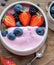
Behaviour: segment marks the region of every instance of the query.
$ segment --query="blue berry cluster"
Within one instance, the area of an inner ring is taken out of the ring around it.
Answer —
[[[13,40],[17,37],[15,36],[19,37],[23,34],[23,30],[21,28],[18,28],[14,29],[15,30],[11,33],[8,33],[8,31],[4,30],[1,31],[2,36],[5,37],[7,36],[9,40]]]

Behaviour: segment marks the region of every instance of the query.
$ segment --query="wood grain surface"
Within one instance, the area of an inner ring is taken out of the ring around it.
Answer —
[[[45,52],[43,57],[39,59],[37,59],[33,63],[32,65],[54,65],[54,32],[49,29],[49,31],[48,31],[48,37],[47,37],[47,41],[46,42],[48,46],[47,47],[46,51]],[[17,65],[24,65],[30,60],[34,57],[34,54],[28,56],[22,57],[22,56],[17,56],[9,52],[8,50],[5,49],[1,43],[1,40],[0,40],[0,56],[5,56],[14,60],[17,63]],[[41,7],[44,11],[46,13],[47,16],[46,9],[45,9],[49,1],[50,2],[51,0],[27,0],[27,1],[30,1],[36,4],[36,3],[40,3]],[[17,1],[20,1],[20,0],[8,0],[7,4],[6,4],[6,6],[3,7],[3,6],[0,5],[0,15],[4,9],[10,4]],[[1,4],[1,2],[2,0],[0,0],[0,4]],[[22,0],[23,1],[23,0]],[[25,0],[24,0],[25,1]],[[0,65],[1,65],[1,64]]]

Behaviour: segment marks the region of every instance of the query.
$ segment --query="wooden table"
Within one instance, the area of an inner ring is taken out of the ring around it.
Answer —
[[[48,46],[45,52],[43,57],[34,61],[33,64],[34,65],[54,65],[54,32],[49,29],[48,34],[47,41],[46,42]],[[15,55],[6,50],[1,43],[1,40],[0,42],[0,56],[5,56],[10,58],[14,60],[17,64],[18,65],[24,65],[30,60],[34,57],[34,54],[27,56],[24,57],[18,56]],[[36,4],[37,3],[39,2],[41,6],[41,7],[44,11],[46,13],[45,7],[47,6],[48,2],[50,2],[50,0],[37,0],[39,1],[35,0],[28,0],[26,1],[30,1]],[[0,15],[4,9],[10,4],[16,1],[21,1],[19,0],[9,0],[6,5],[7,6],[2,7],[1,5],[0,8]],[[0,0],[1,3],[2,0]]]

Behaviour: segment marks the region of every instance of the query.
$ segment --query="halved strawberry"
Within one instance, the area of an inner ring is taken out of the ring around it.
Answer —
[[[30,26],[40,26],[44,23],[44,19],[43,16],[37,14],[32,16]]]
[[[16,63],[14,61],[3,56],[0,58],[1,60],[1,64],[4,65],[16,65]]]
[[[16,23],[13,15],[12,14],[9,14],[5,15],[3,19],[3,24],[4,22],[5,26],[9,27],[13,27],[16,26]]]
[[[20,12],[19,18],[21,23],[25,26],[27,26],[29,24],[31,17],[31,16],[29,12],[22,12],[21,14]]]

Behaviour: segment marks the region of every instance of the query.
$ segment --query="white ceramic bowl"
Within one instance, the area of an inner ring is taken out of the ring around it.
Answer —
[[[37,46],[31,49],[24,51],[16,50],[12,48],[7,44],[5,42],[2,38],[2,36],[0,32],[0,36],[2,43],[4,46],[6,48],[11,52],[17,55],[23,55],[21,56],[29,55],[33,53],[38,51],[42,46],[45,42],[47,37],[48,29],[48,22],[45,14],[41,8],[35,4],[32,3],[27,1],[21,1],[13,3],[6,8],[2,13],[0,17],[0,22],[2,18],[6,11],[11,7],[18,3],[23,3],[32,5],[39,9],[40,13],[41,12],[45,19],[46,26],[46,30],[43,38],[39,44],[37,44]]]
[[[53,0],[48,6],[47,9],[48,13],[47,11],[47,15],[49,22],[48,20],[49,26],[49,28],[54,31],[54,20],[50,13],[50,9],[52,5],[54,2]]]

